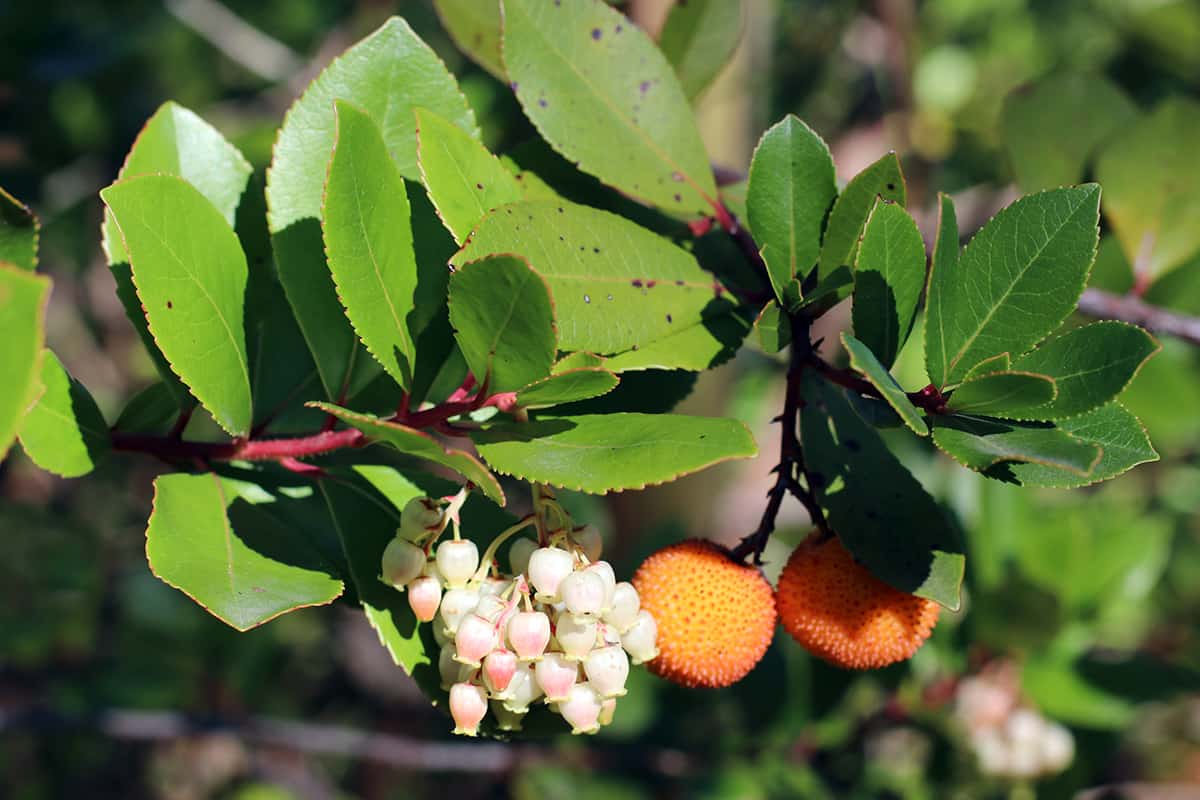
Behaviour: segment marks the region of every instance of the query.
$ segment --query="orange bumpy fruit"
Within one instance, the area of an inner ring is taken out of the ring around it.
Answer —
[[[686,687],[725,687],[740,680],[761,660],[771,641],[776,623],[773,591],[758,569],[734,561],[725,550],[710,542],[692,539],[665,548],[648,557],[632,578],[644,609],[649,610],[657,622],[659,655],[646,665],[653,673]]]
[[[791,636],[810,652],[837,666],[855,669],[879,668],[910,658],[929,636],[938,618],[939,608],[934,602],[899,591],[875,577],[859,564],[835,537],[821,542],[805,541],[793,552],[780,576],[776,598],[780,620]]]

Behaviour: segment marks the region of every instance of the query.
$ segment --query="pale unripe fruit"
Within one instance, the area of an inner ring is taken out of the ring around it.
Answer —
[[[488,704],[486,691],[482,687],[469,683],[461,682],[453,685],[450,690],[450,711],[455,723],[453,733],[471,736],[477,735],[479,724],[487,712]]]
[[[519,664],[506,692],[507,697],[503,701],[504,707],[508,710],[517,714],[527,713],[529,705],[542,696],[543,692],[537,680],[532,666],[525,664]]]
[[[590,569],[573,572],[565,577],[559,585],[559,593],[568,611],[575,615],[598,615],[604,604],[606,593],[606,585],[603,577]]]
[[[498,642],[498,635],[493,623],[475,614],[470,614],[460,621],[455,637],[456,661],[472,667],[480,667],[483,658],[495,648]]]
[[[421,574],[426,561],[425,552],[411,542],[399,537],[394,537],[383,552],[381,563],[381,573],[383,581],[395,588],[402,590],[406,584]]]
[[[490,709],[496,720],[497,727],[500,731],[515,732],[522,730],[522,724],[524,713],[520,713],[509,710],[502,701],[493,699],[490,705]]]
[[[460,622],[479,605],[480,597],[477,589],[454,588],[446,592],[443,596],[440,608],[440,613],[446,632],[452,635],[457,633]]]
[[[587,683],[579,683],[569,687],[566,698],[558,703],[558,710],[565,720],[572,725],[572,735],[595,733],[600,727],[599,719],[602,708],[602,701],[597,692]]]
[[[611,565],[605,561],[596,561],[587,567],[584,572],[588,574],[593,574],[600,577],[604,586],[604,595],[601,606],[601,612],[607,611],[611,606],[616,585],[615,574]]]
[[[630,582],[620,582],[615,585],[610,609],[603,615],[603,620],[621,633],[629,629],[635,620],[640,609],[640,599],[638,593]]]
[[[535,666],[534,673],[538,683],[546,697],[546,702],[557,702],[567,699],[568,693],[578,676],[578,666],[576,662],[568,660],[563,654],[551,652],[544,655],[542,659]]]
[[[628,678],[630,665],[625,651],[619,646],[609,646],[592,650],[584,661],[584,671],[590,684],[602,698],[611,698],[626,695],[625,685]]]
[[[530,556],[528,568],[529,578],[537,592],[537,599],[541,602],[557,602],[561,582],[574,571],[574,557],[567,550],[546,547],[535,550]]]
[[[629,654],[634,665],[638,665],[654,659],[658,654],[658,649],[656,645],[657,635],[657,625],[652,615],[647,610],[640,610],[637,615],[634,622],[621,636],[621,644]]]
[[[538,547],[537,543],[531,539],[522,537],[515,540],[510,546],[509,557],[510,568],[513,575],[521,575],[527,571],[531,555]]]
[[[544,613],[528,611],[515,614],[509,621],[507,631],[508,642],[516,653],[520,661],[533,661],[541,658],[551,638],[551,628],[549,619]]]
[[[437,546],[435,557],[438,569],[442,575],[447,585],[452,588],[464,587],[479,567],[479,555],[477,547],[473,541],[463,539],[443,542]]]
[[[490,691],[498,695],[504,693],[508,687],[517,669],[518,661],[514,652],[507,650],[497,649],[489,653],[483,660],[483,677],[485,684]]]
[[[570,535],[571,539],[579,546],[588,560],[594,562],[599,560],[602,552],[602,540],[599,530],[590,523],[573,530]]]
[[[1073,760],[1075,752],[1075,744],[1071,733],[1064,726],[1054,723],[1048,723],[1042,735],[1042,752],[1041,756],[1044,767],[1049,773],[1057,773],[1066,769]]]
[[[564,614],[559,617],[555,630],[554,636],[565,657],[572,661],[582,661],[595,646],[597,634],[597,623],[595,619],[584,617],[576,617]]]
[[[428,497],[417,497],[409,501],[401,511],[401,517],[399,535],[406,539],[413,540],[432,529],[440,527],[444,516],[444,512],[437,501]]]
[[[436,578],[429,576],[420,576],[410,582],[407,588],[409,604],[417,620],[421,622],[430,622],[435,618],[442,598],[442,588],[440,583]]]

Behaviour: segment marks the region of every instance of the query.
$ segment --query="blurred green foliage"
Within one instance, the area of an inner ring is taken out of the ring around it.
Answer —
[[[783,636],[745,682],[716,693],[687,692],[636,671],[618,719],[595,743],[544,741],[512,770],[429,772],[350,754],[302,757],[219,734],[263,715],[443,741],[448,725],[388,662],[356,616],[305,611],[239,635],[148,574],[141,554],[152,464],[124,462],[86,482],[54,482],[13,458],[0,471],[0,776],[11,798],[112,797],[220,798],[478,796],[531,798],[1067,796],[1084,787],[1129,780],[1200,781],[1200,457],[1200,357],[1189,344],[1169,340],[1121,399],[1143,420],[1164,460],[1104,487],[1072,493],[1015,489],[963,472],[898,430],[893,442],[922,482],[953,509],[969,541],[967,609],[945,618],[912,663],[861,676],[815,663]],[[1025,84],[1064,74],[1102,76],[1129,100],[1112,103],[1121,121],[1105,127],[1090,83],[1060,84],[1071,100],[1039,120],[1061,133],[1120,139],[1132,118],[1200,92],[1200,6],[1192,0],[937,0],[867,3],[820,0],[748,1],[748,14],[773,14],[768,69],[741,88],[759,99],[753,133],[786,113],[797,113],[834,145],[883,126],[902,159],[917,208],[930,206],[938,190],[996,192],[1024,175],[1009,157],[1022,147],[1001,123],[1007,97]],[[167,98],[197,110],[228,135],[259,170],[266,166],[281,115],[308,77],[266,78],[223,53],[170,10],[180,3],[82,0],[69,4],[0,2],[0,182],[42,215],[44,270],[57,280],[49,337],[69,366],[83,366],[107,417],[153,374],[112,294],[97,242],[101,218],[95,191],[110,181],[145,119]],[[461,78],[491,148],[505,153],[528,138],[531,131],[507,89],[456,51],[428,2],[239,0],[226,6],[307,63],[325,60],[393,13],[403,14]],[[1022,701],[1072,728],[1077,754],[1068,770],[1032,786],[986,776],[968,748],[954,700],[960,679],[995,664],[1016,664]],[[688,483],[668,509],[572,496],[572,512],[607,524],[612,559],[623,576],[656,547],[691,533],[678,520],[703,500]],[[778,366],[768,356],[749,356],[725,368],[731,413],[757,425],[776,401]],[[1186,254],[1146,298],[1200,315],[1200,253]],[[105,726],[105,709],[164,711],[213,736],[185,738]],[[1134,284],[1130,257],[1110,237],[1103,246],[1092,285],[1122,292]],[[904,385],[922,386],[918,333],[898,359]],[[1075,179],[1095,176],[1093,150],[1062,155]],[[767,553],[776,570],[803,530],[782,530]],[[467,743],[458,752],[467,766],[484,752]]]

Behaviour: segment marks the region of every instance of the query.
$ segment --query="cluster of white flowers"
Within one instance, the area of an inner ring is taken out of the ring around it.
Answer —
[[[433,632],[440,646],[439,669],[457,734],[474,736],[490,708],[500,730],[517,731],[531,704],[540,699],[565,719],[575,734],[593,733],[612,720],[618,697],[624,695],[631,662],[637,665],[656,656],[657,625],[648,611],[641,609],[637,591],[629,582],[617,582],[610,564],[600,559],[601,539],[593,526],[574,527],[565,513],[551,499],[559,529],[549,531],[540,512],[498,536],[481,558],[474,542],[456,537],[436,544],[448,521],[446,511],[432,498],[416,498],[403,509],[400,529],[383,554],[381,580],[406,593],[417,620],[433,623]],[[544,545],[526,537],[515,539],[509,551],[510,572],[502,574],[492,560],[500,543],[516,532],[535,523]]]
[[[992,680],[985,676],[964,678],[957,688],[955,710],[968,729],[968,741],[983,773],[1007,779],[1029,779],[1060,773],[1069,766],[1074,757],[1074,738],[1067,728],[1044,717],[1033,709],[1017,706],[1015,687],[1002,680]]]

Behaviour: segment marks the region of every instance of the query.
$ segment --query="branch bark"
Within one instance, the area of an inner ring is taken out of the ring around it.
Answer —
[[[1086,289],[1079,302],[1079,312],[1092,317],[1122,321],[1137,325],[1152,332],[1176,337],[1200,346],[1200,319],[1161,308],[1147,303],[1140,298],[1132,295],[1118,295],[1097,289]]]

